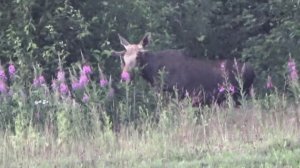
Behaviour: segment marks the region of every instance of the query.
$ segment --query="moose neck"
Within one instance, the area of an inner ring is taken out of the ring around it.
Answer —
[[[167,50],[155,51],[156,52],[149,51],[145,51],[147,52],[140,53],[138,60],[138,66],[142,68],[141,72],[144,79],[154,85],[155,82],[158,77],[159,79],[159,71],[164,69],[162,68],[166,67],[170,67],[170,64],[174,64],[171,62],[175,60],[181,61],[186,58],[182,50],[178,50],[168,49]],[[179,58],[181,59],[175,59],[177,58],[175,57]]]
[[[147,52],[140,53],[138,61],[138,65],[141,69],[141,73],[142,77],[152,85],[154,84],[154,78],[157,73],[158,69],[155,65],[157,61],[155,61],[155,55],[151,52]]]

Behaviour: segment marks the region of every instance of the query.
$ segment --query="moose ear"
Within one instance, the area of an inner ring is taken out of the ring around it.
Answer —
[[[118,35],[121,45],[123,45],[126,49],[126,45],[127,46],[131,44],[124,38],[119,34]]]
[[[119,56],[120,57],[124,55],[125,53],[125,51],[111,51],[111,56]]]
[[[151,38],[151,33],[146,33],[142,39],[139,44],[143,47],[147,46],[150,42]]]

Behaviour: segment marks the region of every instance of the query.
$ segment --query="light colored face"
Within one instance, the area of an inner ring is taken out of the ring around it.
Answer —
[[[124,63],[122,66],[122,72],[124,72],[128,73],[136,66],[137,62],[138,53],[141,52],[145,51],[144,48],[149,42],[150,38],[150,34],[146,34],[138,44],[130,44],[126,39],[119,35],[120,42],[123,46],[125,49],[123,56]]]
[[[136,66],[137,62],[137,57],[139,52],[143,50],[143,47],[141,45],[129,44],[131,45],[127,45],[126,48],[125,55],[124,53],[123,60],[124,60],[123,71],[129,72]]]

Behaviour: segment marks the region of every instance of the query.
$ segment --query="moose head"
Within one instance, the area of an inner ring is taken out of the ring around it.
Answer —
[[[121,76],[122,80],[128,81],[131,79],[131,75],[130,75],[133,69],[136,67],[138,58],[140,54],[146,51],[144,48],[149,44],[151,35],[150,33],[146,33],[139,43],[135,44],[130,44],[125,38],[120,35],[118,35],[119,37],[120,43],[125,49],[124,51],[116,52],[115,51],[111,54],[116,55],[121,57],[122,70],[122,72]]]

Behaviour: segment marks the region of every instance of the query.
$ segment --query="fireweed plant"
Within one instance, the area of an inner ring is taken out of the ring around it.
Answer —
[[[299,83],[299,79],[298,72],[295,60],[290,56],[287,65],[288,75],[288,82],[289,88],[292,93],[293,98],[294,97],[296,104],[299,104],[300,92]]]
[[[290,56],[289,57],[286,67],[287,81],[286,80],[287,85],[286,88],[287,86],[286,92],[279,92],[276,86],[273,82],[271,76],[267,76],[266,83],[264,87],[266,91],[265,95],[261,102],[261,106],[266,113],[270,112],[271,111],[280,111],[284,112],[287,107],[291,107],[296,108],[299,106],[300,91],[299,84],[299,80],[297,66],[295,60],[295,59]],[[299,115],[296,111],[295,114],[295,118],[296,122],[300,127],[300,120]],[[285,115],[283,113],[279,115]],[[296,109],[293,110],[297,111]],[[282,116],[281,117],[278,118],[282,118]]]
[[[0,64],[0,125],[2,130],[12,131],[16,136],[29,136],[30,132],[48,133],[56,136],[62,139],[66,139],[71,136],[82,137],[81,133],[90,134],[94,134],[106,128],[110,129],[119,130],[122,125],[131,125],[136,127],[141,123],[156,121],[162,121],[168,117],[166,111],[191,106],[194,98],[187,98],[181,102],[170,97],[168,103],[165,98],[162,98],[162,93],[151,87],[138,75],[135,75],[135,80],[130,80],[131,76],[124,72],[120,74],[119,81],[112,82],[111,78],[106,75],[100,67],[94,69],[90,64],[84,63],[67,69],[60,65],[55,75],[49,83],[45,80],[43,69],[39,66],[34,66],[33,77],[29,86],[25,86],[23,82],[19,80],[18,73],[18,67],[13,62],[9,62],[6,66]],[[287,102],[281,100],[286,100],[285,94],[279,94],[270,76],[266,80],[267,99],[264,99],[262,107],[267,109],[271,107],[284,108]],[[290,57],[287,62],[288,88],[290,89],[296,103],[298,103],[300,90],[299,87],[297,66],[294,59]],[[237,90],[228,81],[228,75],[226,71],[225,63],[221,63],[219,68],[221,68],[224,78],[224,83],[220,83],[218,89],[219,95],[225,95],[229,98],[227,104],[229,108],[233,107],[233,102],[231,97]],[[239,83],[243,69],[237,67],[236,76]],[[255,90],[251,89],[253,103],[257,102],[253,91]],[[238,84],[242,87],[242,82]],[[172,116],[171,118],[176,118],[176,116]],[[185,104],[188,101],[192,102]],[[173,123],[169,121],[166,123]]]

